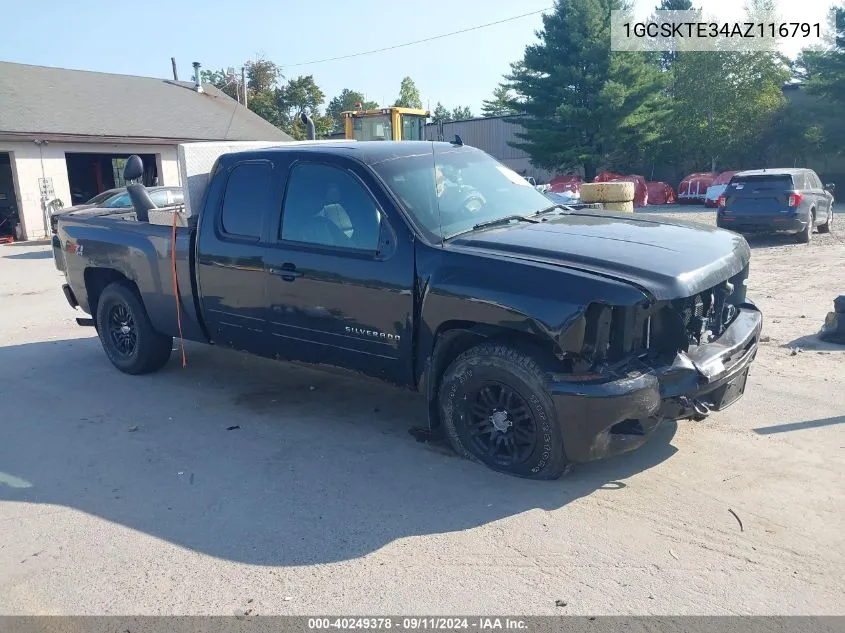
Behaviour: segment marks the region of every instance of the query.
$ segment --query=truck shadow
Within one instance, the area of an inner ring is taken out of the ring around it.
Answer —
[[[0,254],[3,258],[13,260],[33,260],[52,259],[53,255],[51,251],[43,250],[39,250],[37,251],[30,251],[11,254]]]
[[[177,353],[163,372],[150,376],[128,377],[110,367],[95,337],[0,347],[0,391],[4,400],[4,422],[0,428],[0,500],[61,506],[82,511],[208,555],[255,565],[305,565],[359,558],[399,539],[470,529],[534,509],[555,510],[596,491],[610,497],[626,493],[624,480],[671,457],[675,423],[666,424],[641,450],[609,461],[580,466],[560,481],[536,482],[503,476],[455,456],[445,447],[415,442],[407,428],[425,423],[425,405],[422,397],[367,380],[337,376],[199,345],[188,346],[188,368],[180,369]]]

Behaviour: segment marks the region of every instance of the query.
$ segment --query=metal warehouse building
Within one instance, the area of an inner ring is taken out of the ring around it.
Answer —
[[[516,134],[522,131],[522,127],[513,121],[511,117],[500,116],[469,119],[442,123],[428,123],[425,128],[425,139],[435,141],[452,140],[457,133],[465,144],[478,148],[489,154],[521,175],[534,177],[538,182],[548,182],[555,174],[536,167],[531,164],[528,154],[519,149],[512,147],[509,143],[521,141]]]
[[[291,140],[289,136],[210,85],[203,85],[201,91],[191,82],[71,70],[0,62],[0,235],[15,235],[19,239],[38,239],[48,235],[47,205],[56,198],[66,207],[80,203],[107,189],[123,185],[122,163],[130,154],[141,154],[146,167],[145,184],[181,185],[175,147],[181,142],[205,140]]]

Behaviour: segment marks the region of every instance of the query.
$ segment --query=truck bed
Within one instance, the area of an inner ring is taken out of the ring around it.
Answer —
[[[137,221],[133,213],[99,217],[76,217],[69,215],[60,219],[53,246],[57,267],[65,272],[82,310],[91,314],[92,310],[88,294],[97,291],[98,269],[105,271],[116,271],[136,286],[148,310],[154,328],[165,335],[178,336],[179,332],[173,288],[172,237],[173,227]],[[192,270],[194,265],[195,229],[186,227],[176,227],[175,257],[183,336],[188,339],[207,341],[199,319]]]

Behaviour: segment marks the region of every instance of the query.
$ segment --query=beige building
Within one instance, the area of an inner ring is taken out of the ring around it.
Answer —
[[[48,205],[57,198],[66,207],[84,202],[101,192],[122,185],[122,164],[130,154],[141,154],[145,165],[145,185],[181,185],[176,160],[176,146],[181,142],[205,140],[292,140],[288,136],[212,86],[203,85],[201,91],[191,82],[80,71],[0,62],[0,235],[15,235],[20,239],[38,239],[48,236]]]

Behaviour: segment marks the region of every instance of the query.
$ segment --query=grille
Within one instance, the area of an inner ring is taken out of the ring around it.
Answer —
[[[690,345],[704,344],[721,335],[733,319],[736,313],[736,309],[732,302],[730,287],[723,283],[697,295],[673,302],[675,308],[681,317]]]
[[[601,304],[591,304],[585,314],[586,319],[583,345],[579,359],[588,367],[624,360],[632,355],[646,355],[670,359],[679,351],[687,351],[691,347],[708,343],[722,335],[739,312],[739,306],[745,302],[745,281],[748,276],[748,266],[727,280],[691,297],[634,306],[609,306]]]

